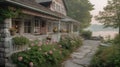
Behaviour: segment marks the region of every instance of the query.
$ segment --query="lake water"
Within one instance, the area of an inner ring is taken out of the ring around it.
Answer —
[[[108,28],[104,28],[104,26],[102,25],[92,24],[91,26],[86,29],[89,30],[93,32],[92,36],[101,36],[105,38],[114,38],[117,33],[118,35],[118,29],[114,29],[110,27]]]

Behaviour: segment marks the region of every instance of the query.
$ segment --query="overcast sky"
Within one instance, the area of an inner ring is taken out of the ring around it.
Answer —
[[[94,9],[91,13],[93,16],[98,15],[99,11],[102,11],[103,10],[103,6],[104,8],[107,4],[107,0],[90,0],[90,1],[94,6],[95,11]],[[94,20],[94,17],[92,20],[92,24],[96,24],[98,22]]]

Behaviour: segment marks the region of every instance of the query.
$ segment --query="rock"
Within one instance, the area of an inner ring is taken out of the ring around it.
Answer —
[[[96,51],[98,46],[99,46],[100,41],[89,40],[85,40],[83,43],[83,46],[80,47],[77,51],[78,52],[73,52],[73,54],[71,54],[71,59],[69,59],[63,63],[63,67],[85,67],[89,66],[91,60],[93,55],[94,55]]]

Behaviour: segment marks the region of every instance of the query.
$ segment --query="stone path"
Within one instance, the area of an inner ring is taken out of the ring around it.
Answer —
[[[100,41],[86,40],[83,42],[83,46],[81,46],[78,50],[77,49],[75,53],[74,51],[71,55],[71,58],[67,60],[63,63],[63,67],[88,67],[93,56],[98,48],[97,48],[99,45]]]

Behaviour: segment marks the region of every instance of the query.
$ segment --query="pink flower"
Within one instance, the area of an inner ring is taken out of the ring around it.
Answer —
[[[32,43],[31,46],[34,46],[36,44]]]
[[[55,40],[53,40],[52,43],[57,43],[57,41]]]
[[[46,43],[47,44],[49,44],[48,40]]]
[[[19,58],[18,56],[18,61],[22,61],[23,59],[23,57],[21,55]]]
[[[51,50],[50,49],[49,54],[53,54],[53,51]]]
[[[38,46],[42,46],[42,42],[39,42]]]
[[[33,62],[30,62],[29,65],[31,67],[35,66],[34,65]]]
[[[50,40],[47,40],[47,42],[50,42]]]
[[[59,45],[60,48],[62,48],[62,45]]]

